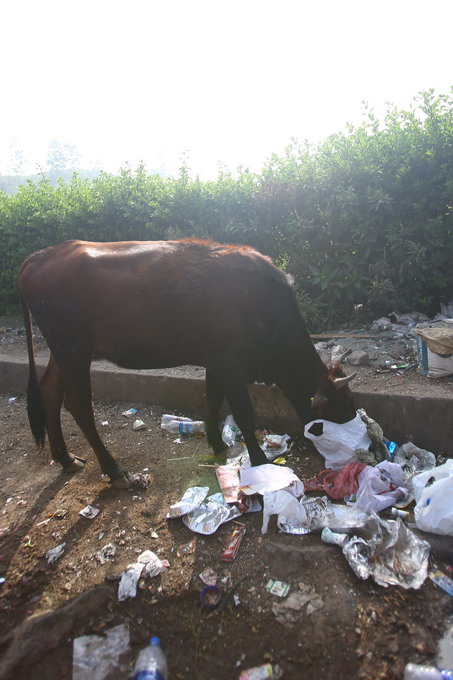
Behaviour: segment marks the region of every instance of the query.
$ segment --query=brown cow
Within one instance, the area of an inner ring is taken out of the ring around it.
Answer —
[[[176,241],[99,243],[78,241],[68,241],[31,254],[22,265],[18,279],[27,336],[30,371],[28,390],[28,410],[31,429],[37,443],[43,445],[47,429],[52,456],[67,471],[75,471],[86,462],[67,451],[61,427],[60,412],[63,400],[95,452],[102,470],[120,488],[130,485],[127,471],[120,467],[104,445],[96,429],[92,408],[90,367],[93,356],[103,357],[123,367],[137,369],[168,367],[189,364],[206,367],[207,439],[216,454],[225,449],[219,429],[218,413],[225,397],[242,432],[253,466],[268,461],[256,440],[253,410],[246,385],[256,381],[279,385],[303,423],[320,416],[336,422],[345,422],[356,416],[352,396],[347,383],[354,375],[345,377],[338,365],[329,371],[314,349],[287,276],[266,257],[250,248],[193,240]],[[33,348],[30,311],[50,348],[50,361],[38,385]]]

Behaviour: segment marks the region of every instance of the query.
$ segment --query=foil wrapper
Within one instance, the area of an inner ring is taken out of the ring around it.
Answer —
[[[428,573],[428,561],[430,549],[429,543],[419,538],[398,518],[394,521],[385,521],[373,512],[368,521],[349,541],[343,548],[343,554],[358,577],[365,580],[370,576],[374,577],[375,582],[385,587],[392,585],[399,585],[406,589],[419,589],[427,577]]]
[[[200,534],[209,535],[215,532],[220,525],[235,518],[242,514],[240,509],[235,505],[228,505],[224,500],[222,493],[218,493],[210,496],[196,508],[192,511],[184,516],[182,521],[190,530]]]
[[[189,487],[183,495],[182,499],[178,502],[170,506],[169,511],[167,514],[167,518],[178,518],[192,511],[204,501],[209,491],[209,487]]]

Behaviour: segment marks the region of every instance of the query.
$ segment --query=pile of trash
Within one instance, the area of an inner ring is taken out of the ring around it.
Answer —
[[[426,377],[443,377],[453,374],[453,303],[449,306],[442,306],[442,312],[431,319],[424,314],[417,312],[401,315],[395,312],[375,320],[369,328],[326,333],[313,338],[320,340],[314,345],[324,362],[334,361],[346,351],[351,351],[348,360],[351,365],[375,367],[378,372],[404,372],[415,367],[420,374]]]
[[[235,520],[235,529],[221,558],[228,561],[235,558],[246,526],[237,520],[242,514],[263,510],[262,534],[267,533],[271,516],[276,515],[278,530],[299,536],[318,531],[323,541],[337,545],[358,577],[364,579],[371,577],[381,586],[397,585],[407,588],[420,588],[428,575],[429,543],[418,536],[412,528],[453,537],[453,459],[446,460],[409,442],[399,447],[385,438],[379,425],[360,408],[352,421],[342,424],[319,420],[306,424],[305,431],[325,460],[326,468],[312,478],[301,480],[285,463],[284,455],[289,445],[289,436],[264,435],[262,444],[270,463],[252,467],[246,450],[240,441],[240,432],[231,415],[225,422],[223,435],[230,448],[230,454],[225,465],[216,465],[216,476],[221,491],[209,495],[210,487],[191,487],[168,509],[167,518],[172,521],[179,518],[193,532],[206,535],[214,533],[223,523]],[[415,503],[413,513],[406,509]],[[276,459],[284,464],[271,464]]]

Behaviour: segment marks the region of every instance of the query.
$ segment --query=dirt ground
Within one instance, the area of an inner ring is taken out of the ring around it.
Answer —
[[[297,536],[279,533],[273,518],[267,535],[261,533],[262,513],[249,513],[240,518],[247,530],[235,560],[229,563],[219,560],[234,525],[223,524],[213,536],[201,536],[188,530],[179,519],[166,520],[167,509],[192,485],[208,485],[214,494],[218,489],[213,460],[204,437],[185,436],[180,443],[160,428],[161,408],[121,403],[95,403],[95,413],[100,433],[115,456],[132,472],[144,471],[151,476],[150,488],[122,491],[111,488],[103,477],[88,444],[68,413],[63,412],[63,429],[71,451],[89,461],[82,471],[70,476],[51,463],[49,449],[36,450],[29,431],[24,397],[0,394],[0,447],[3,477],[0,493],[0,576],[6,579],[0,587],[0,656],[9,651],[16,626],[45,611],[55,611],[70,602],[76,603],[63,624],[48,625],[21,662],[1,678],[58,680],[72,677],[72,641],[76,636],[98,634],[120,623],[128,623],[131,636],[130,664],[151,635],[159,635],[169,660],[169,677],[181,680],[235,680],[242,670],[270,661],[282,665],[284,680],[363,678],[394,680],[401,679],[406,662],[431,663],[436,659],[438,642],[453,611],[453,599],[428,579],[419,591],[383,587],[357,579],[338,547],[322,544],[319,533]],[[277,622],[272,606],[282,601],[265,589],[270,578],[282,580],[296,593],[302,584],[311,586],[323,599],[323,608],[311,614],[301,611],[299,620],[291,626]],[[119,603],[117,598],[118,576],[147,548],[171,564],[166,572],[142,582],[135,598]],[[296,439],[286,462],[302,480],[323,469],[323,459],[310,444]],[[199,575],[207,566],[215,570],[224,598],[220,609],[210,612],[201,607],[199,595],[204,585]],[[441,542],[431,554],[430,563],[448,573],[452,558]],[[131,420],[121,414],[133,405],[147,428],[134,432]],[[45,552],[65,542],[64,555],[53,564],[46,563]],[[114,544],[117,553],[102,564],[96,554],[108,543]],[[91,521],[78,513],[89,503],[101,510]],[[358,378],[367,380],[370,373],[362,370]],[[73,599],[94,588],[84,600]],[[381,374],[389,382],[397,376]],[[414,373],[412,385],[421,379]],[[109,677],[128,677],[123,672]]]

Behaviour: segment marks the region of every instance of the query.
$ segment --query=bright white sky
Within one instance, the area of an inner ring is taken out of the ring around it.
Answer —
[[[227,0],[76,0],[8,0],[2,4],[0,34],[2,104],[0,118],[0,172],[8,172],[8,150],[12,140],[23,147],[29,172],[46,165],[48,143],[53,139],[78,146],[84,168],[96,165],[113,172],[128,161],[134,168],[142,159],[151,172],[165,164],[167,172],[176,172],[184,149],[189,151],[189,167],[203,178],[216,177],[219,160],[233,171],[241,164],[257,171],[273,152],[281,154],[292,137],[314,143],[343,128],[346,122],[360,123],[363,99],[381,116],[388,101],[406,109],[418,91],[434,87],[438,93],[447,93],[453,84],[452,28],[453,4],[452,0],[378,0]]]

